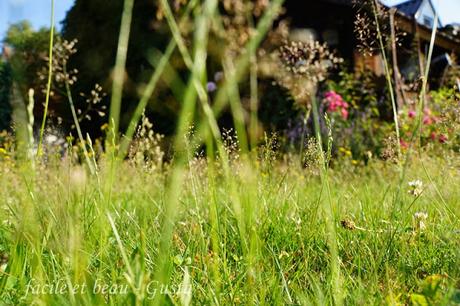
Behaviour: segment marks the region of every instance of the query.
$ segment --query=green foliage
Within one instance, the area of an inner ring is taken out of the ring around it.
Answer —
[[[444,305],[458,305],[459,299],[459,290],[454,289],[452,293],[446,293],[446,279],[447,275],[443,275],[435,274],[436,275],[431,275],[421,282],[420,283],[420,292],[412,294],[409,298],[414,306]]]
[[[34,109],[34,113],[36,117],[43,112],[42,100],[44,101],[43,89],[45,85],[39,74],[43,69],[46,64],[47,51],[49,47],[49,30],[45,28],[35,31],[28,21],[23,21],[16,24],[11,25],[7,32],[4,42],[12,49],[12,54],[8,60],[12,78],[17,86],[24,101],[28,101],[27,93],[30,88],[34,89],[35,95],[36,104]],[[59,112],[56,106],[58,100],[56,96],[54,100],[54,110]]]
[[[402,125],[401,124],[402,140],[404,145],[407,145],[412,137],[417,120],[421,119],[420,138],[422,146],[446,147],[458,152],[460,148],[460,94],[456,88],[442,88],[438,90],[429,92],[429,98],[420,117],[414,105],[407,105],[401,110],[399,115]]]
[[[38,88],[41,82],[38,78],[38,71],[43,67],[43,59],[47,56],[47,52],[49,45],[49,30],[44,28],[43,28],[38,31],[34,31],[30,23],[26,21],[24,21],[11,25],[7,32],[4,42],[13,49],[13,54],[10,60],[14,73],[15,80],[20,82],[23,87],[30,88]]]
[[[327,87],[341,96],[343,100],[349,105],[347,118],[343,118],[339,113],[334,113],[330,114],[332,118],[332,125],[335,151],[348,152],[352,152],[352,158],[356,160],[365,159],[371,154],[380,156],[384,148],[384,140],[391,135],[393,128],[391,113],[391,105],[385,93],[385,80],[374,75],[369,71],[357,73],[350,73],[345,71],[341,71],[337,80],[331,80],[327,81]]]
[[[442,88],[436,91],[432,91],[430,94],[432,98],[432,102],[433,108],[437,110],[440,118],[439,127],[439,133],[446,135],[451,148],[458,152],[460,151],[460,90],[455,86],[452,87]]]

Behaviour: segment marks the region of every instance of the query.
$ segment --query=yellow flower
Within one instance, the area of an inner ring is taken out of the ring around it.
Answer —
[[[352,152],[349,150],[343,147],[340,147],[339,150],[340,153],[344,154],[344,155],[349,157],[350,156],[352,155]]]
[[[107,130],[109,126],[108,123],[104,123],[100,128],[102,132],[103,131]]]

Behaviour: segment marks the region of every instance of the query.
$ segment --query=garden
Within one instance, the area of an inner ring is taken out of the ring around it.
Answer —
[[[375,0],[353,1],[355,49],[366,60],[378,58],[381,74],[367,65],[358,68],[358,56],[352,59],[324,39],[306,39],[296,27],[285,0],[145,0],[104,1],[76,0],[58,32],[56,23],[36,31],[27,21],[11,25],[4,39],[0,75],[0,305],[460,305],[460,69],[455,65],[437,74],[438,37],[445,37],[435,22],[423,53],[393,21],[395,12]],[[417,64],[406,69],[396,58],[395,46],[408,46]]]

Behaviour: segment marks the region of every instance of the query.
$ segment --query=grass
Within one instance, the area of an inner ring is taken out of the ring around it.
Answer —
[[[52,81],[52,70],[53,60],[54,32],[55,28],[54,23],[55,23],[54,16],[54,11],[55,9],[54,4],[54,0],[51,0],[51,17],[50,24],[51,22],[50,31],[49,56],[48,67],[48,71],[49,71],[48,75],[46,95],[44,109],[42,122],[40,130],[40,134],[38,146],[38,153],[40,156],[41,152],[43,141],[44,132],[46,124],[48,109],[50,97]]]
[[[0,299],[6,304],[86,305],[107,303],[113,305],[166,303],[187,300],[187,290],[181,290],[188,275],[193,304],[330,304],[333,300],[331,280],[331,261],[327,227],[325,223],[327,202],[317,168],[300,169],[297,160],[285,163],[260,160],[259,164],[250,168],[242,162],[232,162],[232,177],[227,177],[218,161],[211,170],[204,159],[193,159],[184,170],[184,183],[178,195],[177,222],[172,232],[171,249],[166,253],[157,253],[162,240],[162,222],[167,204],[165,200],[171,170],[149,172],[139,167],[123,164],[113,189],[110,203],[105,200],[97,181],[79,167],[67,160],[56,162],[40,168],[34,181],[25,178],[20,170],[2,163],[0,181],[2,188],[0,251],[10,255],[0,283]],[[344,161],[339,170],[330,169],[332,221],[335,228],[345,304],[380,304],[409,301],[411,295],[424,289],[422,281],[428,276],[442,275],[442,286],[438,293],[443,298],[450,299],[460,277],[459,202],[460,194],[458,174],[460,160],[458,156],[448,159],[427,156],[422,160],[412,161],[407,174],[408,179],[420,179],[425,182],[423,193],[417,198],[405,192],[402,196],[402,207],[399,214],[390,222],[398,166],[373,160],[367,167],[353,167]],[[159,262],[165,263],[170,278],[160,284],[154,281]],[[426,230],[417,230],[412,216],[419,211],[427,212]],[[391,253],[383,254],[393,230]],[[102,293],[102,284],[111,286],[112,292]],[[348,221],[352,227],[342,227],[341,221]],[[101,170],[100,178],[103,184],[106,178]],[[76,293],[69,293],[72,285]]]

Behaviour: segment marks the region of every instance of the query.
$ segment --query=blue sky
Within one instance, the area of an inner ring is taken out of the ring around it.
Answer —
[[[0,0],[0,39],[3,38],[9,26],[13,23],[26,19],[31,22],[35,29],[45,26],[49,27],[50,23],[51,9],[51,0]],[[67,11],[73,4],[74,0],[55,0],[55,16],[56,26],[61,27],[58,23],[64,19]]]
[[[9,25],[16,22],[24,19],[28,19],[36,29],[45,26],[49,26],[50,20],[50,12],[51,0],[0,0],[0,38],[3,37]],[[439,9],[441,21],[444,25],[453,22],[460,22],[460,0],[432,0],[434,4]],[[59,22],[63,20],[67,11],[71,6],[75,0],[55,0],[55,18],[57,26],[59,27]],[[385,3],[391,5],[400,3],[406,0],[381,0]]]

